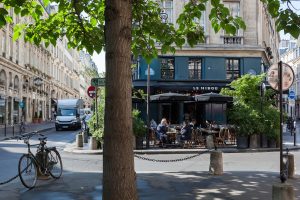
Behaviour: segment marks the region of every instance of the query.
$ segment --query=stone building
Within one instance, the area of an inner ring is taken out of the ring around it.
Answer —
[[[292,67],[295,75],[294,83],[289,90],[289,92],[294,92],[295,94],[295,98],[289,98],[287,93],[283,96],[285,101],[284,108],[285,111],[290,117],[295,118],[300,118],[300,78],[299,80],[300,74],[300,43],[296,40],[292,38],[291,39],[285,40],[284,39],[284,44],[280,44],[285,47],[284,50],[280,56],[282,62],[286,63]],[[298,41],[300,40],[299,38]]]
[[[223,2],[229,9],[232,16],[240,16],[245,22],[247,27],[246,30],[239,30],[234,36],[225,34],[222,30],[217,33],[214,32],[209,20],[210,0],[207,5],[207,11],[203,12],[201,18],[198,22],[203,27],[206,38],[205,42],[197,45],[192,48],[186,45],[181,49],[177,49],[175,54],[169,54],[159,55],[158,59],[153,59],[150,65],[150,95],[168,92],[173,92],[191,95],[213,92],[217,93],[226,86],[233,80],[245,74],[260,74],[266,71],[271,64],[279,61],[278,47],[280,38],[275,28],[275,22],[267,11],[267,7],[259,0],[223,0]],[[178,123],[182,122],[182,117],[185,112],[189,112],[189,108],[194,106],[184,102],[170,103],[150,103],[150,119],[160,120],[162,117],[166,117],[172,123]],[[163,10],[167,15],[167,22],[174,23],[178,17],[187,1],[179,0],[164,0],[161,4]],[[146,94],[148,64],[140,57],[138,65],[133,75],[133,84],[136,89],[143,89]],[[199,105],[196,112],[198,120],[203,120],[208,117],[208,108],[204,105]],[[223,117],[225,108],[220,106],[216,106],[213,112],[218,113],[214,119],[222,124],[227,120]],[[145,103],[139,107],[143,113],[145,118]]]
[[[56,46],[50,45],[46,48],[44,44],[37,46],[24,41],[21,37],[18,41],[13,41],[13,26],[21,21],[28,22],[29,18],[21,18],[15,15],[11,8],[10,14],[13,18],[14,24],[9,24],[0,30],[0,124],[10,124],[19,123],[23,115],[26,122],[31,122],[38,118],[45,120],[53,119],[53,112],[55,111],[57,99],[68,98],[80,98],[80,72],[82,65],[78,51],[67,48],[67,38],[58,39]],[[48,12],[55,10],[55,6],[51,9],[47,9]]]

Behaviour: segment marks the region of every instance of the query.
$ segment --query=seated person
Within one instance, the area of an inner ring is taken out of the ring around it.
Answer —
[[[177,138],[177,139],[181,145],[184,141],[191,140],[192,129],[191,128],[188,121],[186,121],[188,120],[184,121],[183,126],[181,129],[180,133]]]
[[[154,130],[156,130],[157,126],[157,124],[155,120],[153,118],[150,122],[150,128]]]
[[[166,118],[164,118],[160,121],[162,122],[157,126],[157,135],[162,145],[166,143],[167,141],[167,136],[168,126]]]
[[[189,124],[191,128],[192,129],[196,129],[197,128],[197,124],[196,119],[192,119],[192,120]]]

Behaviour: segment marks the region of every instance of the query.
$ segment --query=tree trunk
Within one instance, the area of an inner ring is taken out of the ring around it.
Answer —
[[[132,12],[132,4],[131,0],[106,0],[105,21],[106,70],[106,81],[105,118],[104,122],[105,126],[104,133],[103,166],[103,200],[138,200],[134,167],[133,146],[132,127],[132,116],[131,87],[132,83],[131,76],[131,34]]]

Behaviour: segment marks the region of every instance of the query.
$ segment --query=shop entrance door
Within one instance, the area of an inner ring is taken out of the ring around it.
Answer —
[[[169,123],[172,124],[179,124],[179,104],[177,103],[168,103],[160,105],[162,106],[162,118],[166,118]]]

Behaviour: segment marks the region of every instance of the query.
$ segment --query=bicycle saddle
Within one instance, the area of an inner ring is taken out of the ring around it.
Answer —
[[[43,141],[47,139],[47,137],[42,137],[38,138],[40,141]]]

